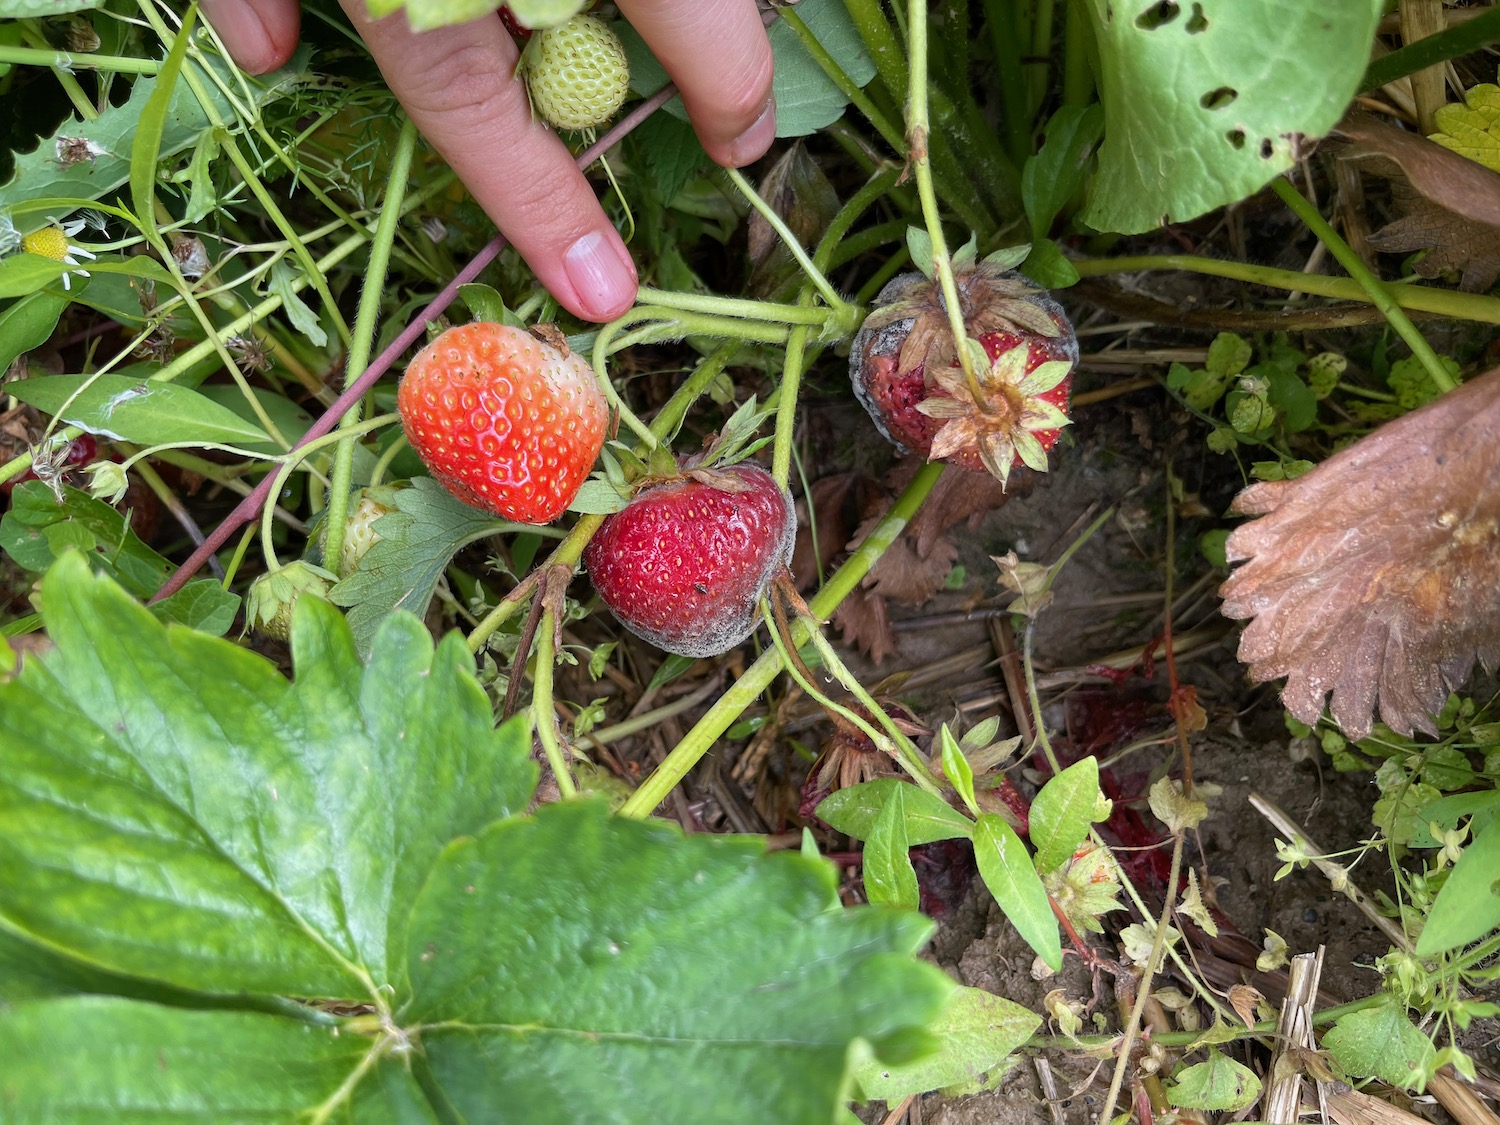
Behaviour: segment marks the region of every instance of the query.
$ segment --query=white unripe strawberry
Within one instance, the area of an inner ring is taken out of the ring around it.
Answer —
[[[593,16],[577,15],[554,27],[536,31],[527,46],[522,61],[534,111],[558,129],[585,130],[603,126],[617,113],[629,92],[629,70],[624,48],[618,36],[605,22]]]

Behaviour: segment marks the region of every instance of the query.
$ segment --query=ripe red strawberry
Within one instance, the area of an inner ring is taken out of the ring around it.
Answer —
[[[1019,276],[982,262],[955,271],[966,325],[982,345],[990,365],[975,371],[976,385],[972,386],[958,364],[948,320],[934,283],[920,274],[902,275],[887,286],[877,299],[877,307],[854,340],[850,363],[853,389],[884,435],[900,448],[975,471],[989,471],[1003,482],[1016,464],[1046,471],[1046,456],[1066,424],[1072,371],[1079,357],[1076,338],[1061,306]]]
[[[625,509],[606,518],[584,552],[584,561],[600,596],[624,627],[666,651],[692,657],[718,656],[743,642],[754,629],[759,596],[777,569],[789,561],[795,538],[796,520],[792,499],[763,468],[744,462],[725,468],[691,470],[686,477],[646,488]]]
[[[407,438],[435,478],[459,500],[508,519],[537,524],[553,521],[566,510],[597,460],[605,436],[607,408],[589,365],[580,357],[521,330],[495,323],[479,322],[446,330],[412,360],[400,385],[397,404]]]

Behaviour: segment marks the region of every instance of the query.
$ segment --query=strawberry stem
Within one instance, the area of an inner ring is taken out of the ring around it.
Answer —
[[[915,178],[925,226],[931,242],[933,265],[953,337],[954,351],[974,401],[982,408],[987,398],[980,385],[967,344],[968,337],[935,192],[928,151],[929,118],[928,97],[928,44],[927,3],[923,0],[908,0],[909,73],[907,119],[908,157]]]
[[[536,638],[536,653],[531,711],[536,732],[563,799],[576,798],[577,790],[561,740],[553,696],[557,636],[561,627],[562,604],[572,569],[569,565],[547,566],[538,599],[544,606]],[[512,678],[524,676],[527,653],[518,649],[511,671]]]
[[[737,169],[729,168],[726,173],[731,181],[774,230],[802,269],[807,278],[823,297],[829,308],[840,321],[849,321],[853,311],[848,303],[836,291],[777,212],[760,197],[755,189]]]

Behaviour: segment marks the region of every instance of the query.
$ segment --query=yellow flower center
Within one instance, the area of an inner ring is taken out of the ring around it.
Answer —
[[[61,228],[54,226],[48,226],[25,236],[22,241],[22,250],[61,262],[66,262],[69,250],[67,236]]]

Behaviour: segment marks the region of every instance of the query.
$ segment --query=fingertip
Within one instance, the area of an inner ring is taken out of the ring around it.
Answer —
[[[571,292],[571,301],[558,284],[553,286],[554,295],[574,314],[592,321],[605,322],[618,318],[634,304],[638,289],[638,275],[633,261],[618,234],[613,228],[589,231],[574,241],[563,255],[563,275]]]
[[[250,74],[264,74],[285,64],[295,49],[300,31],[300,10],[297,0],[203,0],[204,15],[218,34],[235,63]]]
[[[777,122],[775,97],[768,97],[760,116],[739,136],[725,146],[721,154],[711,154],[720,163],[728,167],[741,167],[757,160],[766,153],[775,139]]]

